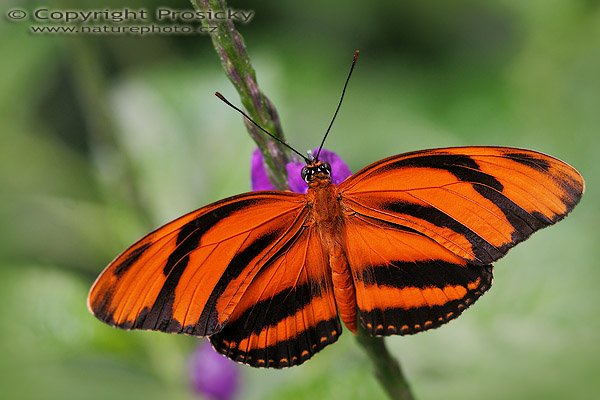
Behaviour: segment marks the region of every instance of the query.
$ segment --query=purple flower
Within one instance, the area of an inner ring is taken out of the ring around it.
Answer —
[[[262,154],[259,149],[255,149],[252,158],[251,171],[252,191],[267,190],[275,190],[275,188],[271,183],[268,178],[265,165]],[[323,149],[319,157],[321,161],[330,163],[332,171],[332,182],[337,185],[342,182],[351,175],[350,169],[340,157],[335,153],[329,150]],[[304,162],[291,162],[286,165],[286,169],[288,177],[288,186],[291,191],[299,193],[306,193],[308,187],[305,181],[301,177],[301,169],[305,166]],[[314,150],[315,155],[318,149]]]
[[[212,349],[210,343],[206,340],[201,343],[193,353],[189,361],[190,378],[192,387],[196,393],[200,394],[202,398],[214,400],[229,400],[234,399],[240,383],[240,373],[238,365],[234,363]]]
[[[267,173],[266,168],[262,154],[259,148],[256,148],[253,153],[251,163],[251,187],[253,191],[270,190],[275,190],[275,187],[271,183],[268,177]]]

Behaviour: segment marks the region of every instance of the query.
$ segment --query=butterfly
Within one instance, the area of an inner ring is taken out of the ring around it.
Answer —
[[[233,360],[256,367],[282,368],[301,364],[340,337],[343,325],[354,333],[360,324],[369,335],[378,336],[413,334],[440,326],[457,317],[492,286],[493,263],[533,233],[564,218],[578,203],[584,191],[584,179],[573,167],[551,156],[529,150],[506,147],[454,147],[411,152],[390,157],[367,166],[338,185],[331,183],[331,166],[315,157],[307,158],[301,173],[308,186],[306,194],[283,191],[264,191],[241,194],[214,203],[182,216],[145,236],[115,258],[100,275],[89,292],[88,307],[97,318],[118,328],[151,330],[207,337],[216,350]]]

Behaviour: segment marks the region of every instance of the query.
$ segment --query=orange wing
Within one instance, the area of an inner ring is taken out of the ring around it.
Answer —
[[[302,229],[288,245],[279,250],[279,254],[256,275],[237,305],[225,327],[218,333],[209,338],[216,350],[234,360],[257,367],[267,367],[282,368],[301,364],[317,352],[329,344],[335,342],[342,331],[334,298],[327,256],[321,245],[319,235],[313,225]]]
[[[460,147],[420,151],[394,156],[372,164],[350,177],[339,186],[345,205],[356,213],[412,229],[427,236],[462,258],[477,265],[487,265],[503,256],[510,248],[529,237],[533,232],[559,221],[579,202],[584,189],[583,178],[576,170],[564,162],[543,154],[528,150],[500,147]]]
[[[563,218],[579,201],[584,189],[583,179],[576,170],[559,160],[533,151],[498,147],[465,147],[422,151],[391,157],[368,166],[342,183],[339,188],[349,215],[346,226],[346,243],[348,259],[353,275],[362,324],[372,335],[409,334],[436,327],[456,317],[492,285],[492,262],[500,258],[513,246],[529,237],[532,233]]]
[[[349,221],[346,232],[348,262],[351,267],[362,326],[372,335],[410,334],[437,327],[457,317],[489,288],[492,282],[492,265],[475,265],[458,256],[426,236],[414,230],[356,214]]]
[[[275,259],[296,241],[308,214],[304,195],[285,192],[255,192],[228,198],[183,216],[147,235],[116,258],[101,274],[91,289],[88,299],[88,307],[95,316],[111,325],[126,329],[143,329],[206,336],[219,332],[264,266]]]

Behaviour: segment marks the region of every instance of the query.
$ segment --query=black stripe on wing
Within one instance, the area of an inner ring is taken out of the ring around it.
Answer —
[[[463,286],[466,290],[465,295],[459,299],[450,300],[442,304],[407,308],[402,306],[402,289],[398,289],[398,306],[382,308],[377,308],[367,311],[360,311],[360,317],[361,325],[373,336],[404,335],[413,334],[426,330],[436,328],[456,318],[480,297],[491,287],[493,276],[493,266],[473,266],[468,274],[470,282]],[[423,287],[424,291],[433,287],[445,288],[439,281],[439,286]],[[476,272],[477,277],[470,275]],[[408,283],[402,287],[409,287]]]

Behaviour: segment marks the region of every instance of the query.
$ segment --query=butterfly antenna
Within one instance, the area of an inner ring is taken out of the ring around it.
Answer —
[[[327,129],[315,158],[318,160],[319,156],[324,144],[337,115],[342,103],[346,89],[359,55],[359,50],[355,50],[352,63],[347,77],[341,94],[339,102],[335,111],[332,119]]]
[[[226,104],[237,111],[245,117],[249,121],[259,129],[273,139],[286,147],[291,150],[302,158],[307,165],[310,161],[308,158],[296,150],[284,141],[275,136],[267,131],[251,118],[243,111],[239,108],[234,105],[230,102],[219,92],[215,92],[215,95]]]

